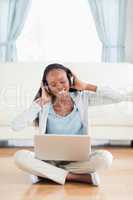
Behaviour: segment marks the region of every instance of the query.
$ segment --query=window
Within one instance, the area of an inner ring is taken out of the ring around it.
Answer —
[[[28,17],[22,32],[17,41],[18,55],[19,61],[44,61],[48,62],[53,60],[67,62],[78,62],[99,61],[100,63],[101,57],[101,43],[98,37],[92,15],[89,6],[88,0],[37,0],[39,1],[34,0],[30,9]]]

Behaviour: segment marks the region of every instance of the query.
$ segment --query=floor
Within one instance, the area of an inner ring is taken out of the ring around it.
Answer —
[[[18,169],[15,165],[13,159],[13,154],[19,149],[15,148],[0,148],[0,199],[5,200],[39,200],[43,199],[48,200],[133,200],[133,148],[127,147],[102,147],[102,149],[108,150],[113,153],[114,159],[113,164],[111,168],[107,171],[100,174],[101,178],[101,185],[98,187],[94,187],[88,184],[78,183],[72,183],[68,182],[63,186],[47,181],[42,182],[44,183],[36,184],[31,184],[28,174]],[[101,149],[101,147],[98,148]]]

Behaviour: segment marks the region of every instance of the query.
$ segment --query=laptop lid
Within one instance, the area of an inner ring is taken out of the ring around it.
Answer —
[[[42,135],[35,135],[34,138],[35,157],[41,160],[56,160],[75,161],[83,161],[88,160],[90,152],[91,152],[91,140],[90,136],[86,135],[65,135],[46,134]]]

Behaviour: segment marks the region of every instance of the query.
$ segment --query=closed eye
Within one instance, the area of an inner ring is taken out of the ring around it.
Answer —
[[[59,83],[52,83],[50,84],[49,85],[49,86],[53,87],[57,87],[55,86]],[[59,81],[60,84],[64,84],[68,81],[64,80]]]
[[[61,81],[62,82],[59,82],[63,84],[67,82],[65,81]]]
[[[49,85],[52,87],[56,87],[56,85]]]

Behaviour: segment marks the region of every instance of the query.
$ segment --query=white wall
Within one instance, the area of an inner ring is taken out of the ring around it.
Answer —
[[[132,62],[133,64],[133,0],[128,0],[127,11],[127,21],[126,32],[127,30],[126,37],[126,45],[125,43],[126,47],[126,61],[128,62]]]

